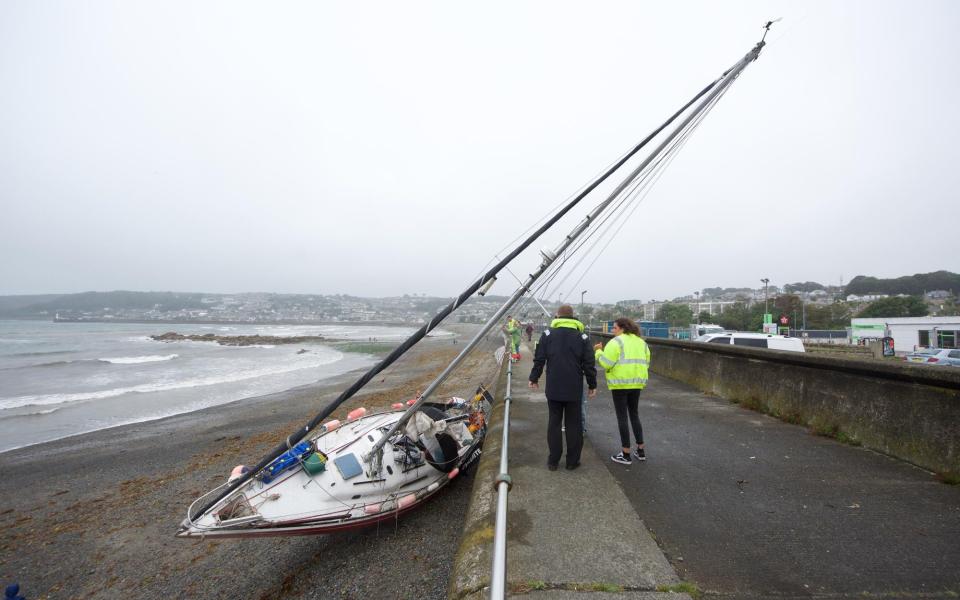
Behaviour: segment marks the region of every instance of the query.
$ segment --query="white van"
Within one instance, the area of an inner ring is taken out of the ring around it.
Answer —
[[[722,326],[704,323],[702,324],[690,324],[690,339],[695,340],[699,337],[708,334],[725,332],[725,330]]]
[[[787,351],[805,352],[801,339],[787,336],[752,332],[725,332],[708,334],[699,337],[694,341],[717,344],[730,344],[749,347],[764,348]]]

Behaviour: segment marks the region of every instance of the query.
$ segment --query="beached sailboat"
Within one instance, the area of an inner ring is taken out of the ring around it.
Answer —
[[[212,510],[192,518],[179,535],[225,537],[242,536],[305,535],[366,526],[397,517],[428,498],[478,459],[492,396],[482,387],[471,401],[456,399],[450,404],[427,403],[423,405],[404,430],[390,437],[375,466],[365,467],[361,458],[368,454],[379,436],[396,424],[406,411],[399,409],[369,415],[361,408],[351,412],[344,423],[334,420],[323,425],[316,436],[295,445]],[[245,472],[245,467],[238,467],[230,478],[240,478]]]
[[[615,216],[627,217],[696,127],[751,62],[757,59],[765,43],[762,39],[742,59],[703,89],[646,138],[623,155],[427,323],[252,468],[237,467],[227,482],[195,500],[176,534],[181,537],[237,537],[315,534],[371,525],[418,507],[479,458],[493,396],[482,386],[471,400],[452,399],[445,402],[427,402],[438,388],[519,300],[540,290],[588,240],[624,221]],[[541,263],[490,318],[451,363],[415,398],[384,412],[368,414],[361,408],[350,413],[345,422],[326,421],[333,411],[419,341],[474,294],[485,294],[508,264],[594,190],[679,118],[680,122],[659,143],[554,249],[541,250]]]

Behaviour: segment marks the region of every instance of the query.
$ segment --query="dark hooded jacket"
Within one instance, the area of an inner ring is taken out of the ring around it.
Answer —
[[[595,357],[582,323],[574,318],[557,318],[552,321],[550,329],[545,330],[538,341],[529,380],[537,383],[546,366],[546,381],[545,392],[548,400],[556,402],[579,402],[582,398],[584,376],[589,389],[595,389],[597,384]]]

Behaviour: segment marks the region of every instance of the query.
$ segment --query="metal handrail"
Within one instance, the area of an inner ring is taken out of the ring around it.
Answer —
[[[495,600],[503,600],[505,596],[506,572],[506,541],[508,496],[511,486],[511,482],[508,471],[510,408],[512,397],[512,367],[515,360],[510,357],[507,368],[506,388],[504,402],[504,415],[502,429],[502,439],[499,474],[496,479],[497,501],[490,588],[490,599]]]

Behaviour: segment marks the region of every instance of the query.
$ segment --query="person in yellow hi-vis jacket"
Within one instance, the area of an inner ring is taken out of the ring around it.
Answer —
[[[520,360],[519,345],[520,345],[522,332],[520,322],[508,315],[507,321],[505,329],[510,339],[511,347],[511,356],[516,360]]]
[[[642,428],[638,413],[639,392],[647,385],[650,360],[650,349],[641,337],[639,328],[635,322],[628,318],[619,318],[614,322],[612,333],[616,336],[604,346],[598,342],[594,347],[597,366],[605,370],[608,387],[611,391],[618,421],[622,449],[620,453],[611,456],[611,460],[623,464],[632,464],[628,422],[628,415],[637,445],[635,456],[640,461],[646,461]]]

